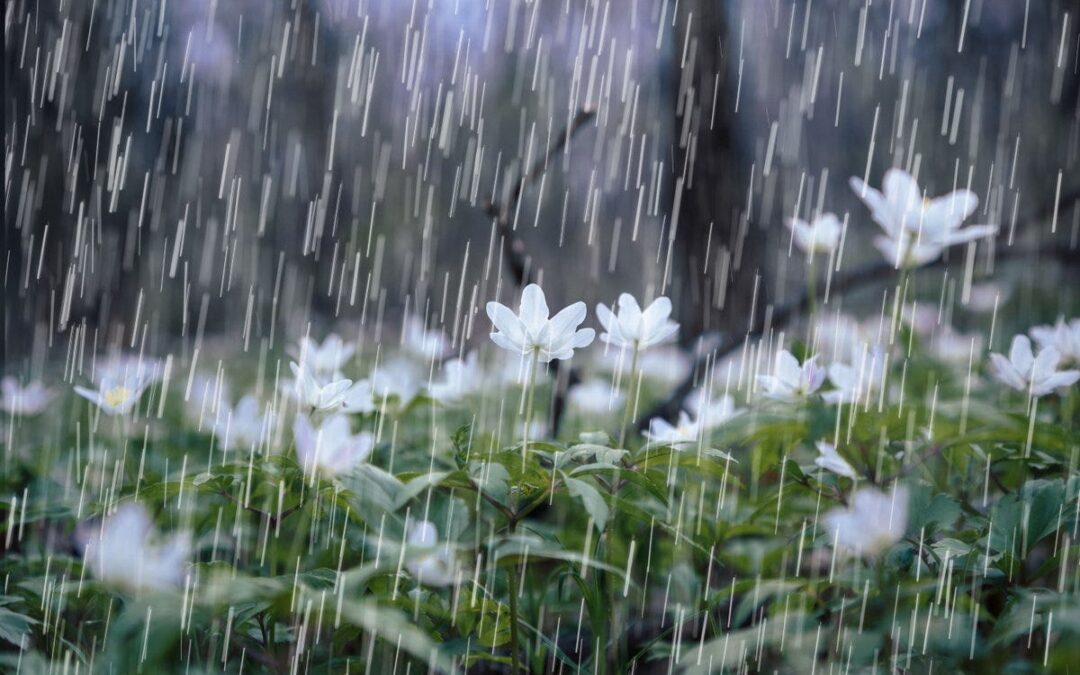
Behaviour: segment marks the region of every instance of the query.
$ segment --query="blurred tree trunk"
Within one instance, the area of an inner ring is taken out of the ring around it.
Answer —
[[[764,293],[759,281],[765,246],[762,234],[751,231],[751,215],[746,209],[751,164],[743,161],[735,130],[736,101],[739,76],[738,56],[729,37],[728,19],[723,4],[710,0],[684,0],[678,4],[674,34],[673,81],[678,88],[676,94],[672,216],[669,231],[669,268],[666,272],[682,326],[682,339],[688,343],[705,331],[746,332],[763,307]]]

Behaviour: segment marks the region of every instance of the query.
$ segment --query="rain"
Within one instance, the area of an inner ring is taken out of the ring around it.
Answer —
[[[1068,672],[1080,658],[1080,21],[1075,0],[9,0],[4,1],[4,148],[0,379],[0,671],[16,673],[585,673]]]

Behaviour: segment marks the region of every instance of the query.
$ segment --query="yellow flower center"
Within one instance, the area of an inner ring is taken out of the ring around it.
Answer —
[[[102,398],[106,404],[112,407],[120,406],[128,400],[132,394],[131,390],[123,386],[117,386],[105,392]]]

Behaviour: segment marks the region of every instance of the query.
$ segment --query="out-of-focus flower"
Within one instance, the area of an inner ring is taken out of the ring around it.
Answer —
[[[574,349],[587,347],[595,338],[595,332],[592,328],[577,329],[584,320],[587,312],[584,302],[573,303],[549,319],[549,311],[543,291],[537,284],[529,284],[523,291],[518,313],[498,302],[487,302],[486,311],[496,331],[491,334],[491,340],[504,349],[521,354],[535,354],[537,359],[543,363],[572,358]]]
[[[870,396],[881,390],[885,373],[885,356],[882,350],[876,348],[864,354],[858,365],[852,365],[836,362],[828,367],[828,377],[835,389],[823,393],[823,399],[831,404],[867,402]]]
[[[438,401],[446,403],[452,403],[460,400],[464,397],[481,391],[484,384],[484,373],[478,362],[477,352],[472,352],[463,359],[451,359],[442,365],[443,378],[431,384],[428,389],[431,397]]]
[[[429,520],[409,522],[407,530],[407,543],[410,548],[418,549],[406,558],[405,569],[420,583],[428,586],[441,587],[452,585],[455,581],[457,566],[455,557],[448,543],[440,545],[436,527]]]
[[[818,390],[823,383],[825,376],[825,369],[816,364],[816,356],[808,359],[802,364],[787,350],[782,350],[777,355],[773,375],[758,375],[758,382],[765,396],[778,401],[793,402],[804,399]]]
[[[968,298],[967,306],[969,310],[979,313],[991,312],[1005,300],[1009,295],[1008,290],[995,283],[988,282],[972,285]]]
[[[658,297],[643,311],[635,298],[627,293],[621,293],[618,299],[618,310],[616,314],[603,303],[598,304],[596,309],[597,315],[605,331],[600,337],[601,341],[620,348],[642,350],[654,345],[663,343],[673,338],[679,327],[677,323],[670,320],[672,308],[670,300],[665,297]]]
[[[833,444],[823,441],[818,441],[816,445],[819,455],[815,460],[815,464],[824,469],[832,472],[840,476],[850,478],[855,478],[857,474],[854,469],[837,451]]]
[[[366,460],[373,450],[375,443],[374,436],[367,432],[352,434],[347,416],[340,414],[330,415],[316,430],[307,415],[299,414],[294,424],[294,432],[297,454],[301,464],[307,472],[312,473],[317,470],[332,476],[351,470]]]
[[[1052,347],[1043,348],[1037,355],[1033,355],[1029,338],[1023,335],[1015,335],[1012,341],[1008,357],[997,353],[990,354],[992,375],[1006,385],[1035,397],[1046,395],[1061,387],[1069,386],[1080,380],[1080,370],[1058,370],[1061,357],[1058,351]]]
[[[246,395],[228,412],[226,425],[217,430],[223,447],[254,447],[259,445],[263,439],[266,422],[266,415],[262,412],[260,404],[254,395]]]
[[[75,385],[74,392],[92,402],[108,415],[124,415],[131,411],[150,384],[146,379],[131,375],[121,380],[115,380],[103,379],[96,390]]]
[[[888,329],[887,321],[883,324],[877,316],[862,322],[850,315],[838,312],[820,317],[812,324],[813,350],[824,363],[841,362],[851,362],[859,359],[866,348],[876,346],[885,341],[885,336],[880,334]]]
[[[321,343],[306,336],[299,340],[298,357],[302,368],[310,371],[315,377],[329,377],[333,379],[341,379],[339,374],[344,365],[351,359],[355,352],[355,344],[344,341],[339,335],[331,334]]]
[[[96,363],[93,369],[92,380],[100,386],[103,382],[142,382],[149,386],[161,381],[165,374],[165,365],[162,360],[151,357],[121,354],[107,357]]]
[[[921,336],[931,335],[939,326],[939,313],[937,308],[925,304],[909,303],[902,307],[900,313],[900,320],[909,326],[914,333]]]
[[[692,360],[686,352],[674,346],[667,346],[649,350],[639,357],[639,371],[644,378],[660,384],[671,385],[682,381],[689,373],[693,365]],[[630,358],[621,358],[621,365],[624,370],[630,367]],[[617,349],[608,351],[619,357]]]
[[[857,555],[872,557],[881,553],[901,539],[907,527],[908,515],[908,489],[896,484],[888,495],[874,488],[862,488],[854,494],[849,507],[833,509],[824,515],[824,523],[833,543],[841,549]]]
[[[405,351],[419,358],[427,360],[440,360],[450,352],[451,348],[450,341],[442,330],[426,328],[423,320],[415,316],[409,316],[406,320],[402,338]]]
[[[684,404],[694,419],[698,420],[704,430],[711,430],[722,426],[728,421],[742,412],[736,405],[735,400],[731,395],[725,393],[715,398],[706,388],[699,388],[690,393],[685,399]]]
[[[290,362],[290,367],[295,377],[293,381],[282,383],[283,391],[304,407],[319,410],[327,410],[338,407],[342,404],[346,391],[353,385],[352,380],[346,379],[337,379],[324,383],[319,380],[308,368],[302,367],[294,362]]]
[[[1029,330],[1033,338],[1041,349],[1053,348],[1060,354],[1062,362],[1071,365],[1080,365],[1080,317],[1067,322],[1062,317],[1053,326],[1047,325],[1033,327]]]
[[[795,245],[806,254],[819,253],[829,254],[835,251],[839,246],[842,237],[843,229],[841,222],[834,213],[825,213],[815,218],[810,222],[797,218],[788,219],[788,226],[792,231]]]
[[[899,169],[891,169],[886,173],[883,183],[883,193],[871,187],[855,176],[850,179],[850,185],[871,210],[873,218],[886,234],[875,239],[875,246],[898,267],[920,266],[938,258],[946,247],[992,235],[998,230],[995,225],[975,225],[961,229],[962,222],[974,212],[978,204],[978,197],[969,190],[959,190],[934,199],[925,198],[921,190],[911,175]]]
[[[569,389],[567,396],[570,407],[579,412],[589,415],[605,415],[614,410],[621,408],[626,398],[624,393],[612,387],[609,381],[602,379],[591,379],[576,385]]]
[[[979,354],[983,348],[984,337],[979,334],[962,334],[949,327],[945,327],[931,338],[929,345],[929,353],[935,358],[945,363],[951,364],[964,365],[968,364],[975,354]]]
[[[673,425],[662,418],[653,418],[650,422],[648,431],[644,434],[651,443],[677,447],[698,442],[702,429],[700,422],[694,419],[685,411],[680,411],[677,424]]]
[[[156,533],[150,514],[140,503],[126,503],[96,525],[82,527],[78,535],[82,542],[84,562],[94,576],[106,584],[130,591],[155,591],[173,588],[182,585],[191,550],[191,538],[189,532],[179,532],[164,540]]]
[[[37,381],[30,382],[23,386],[12,376],[5,376],[0,382],[0,409],[12,415],[35,415],[44,411],[56,396],[56,392]]]

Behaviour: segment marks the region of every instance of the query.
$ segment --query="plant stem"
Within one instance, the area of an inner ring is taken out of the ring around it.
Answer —
[[[813,252],[808,255],[807,272],[808,277],[807,282],[808,313],[810,325],[813,326],[817,308],[816,287],[816,272]]]
[[[523,445],[522,443],[522,466],[524,470],[528,447],[529,438],[533,416],[535,383],[536,373],[538,362],[538,351],[534,350],[530,358],[529,374],[527,382],[527,389],[526,408],[524,412]]]
[[[633,347],[626,400],[624,406],[624,412],[623,419],[620,431],[619,444],[620,450],[625,448],[626,437],[629,427],[635,422],[633,412],[636,405],[636,395],[639,361],[639,345],[636,340]]]
[[[519,643],[518,626],[519,614],[517,593],[519,586],[517,570],[517,562],[511,565],[508,573],[510,616],[510,640],[511,662],[512,666],[511,673],[515,675],[521,671],[519,660]],[[512,537],[516,529],[517,520],[511,520],[509,532]]]

